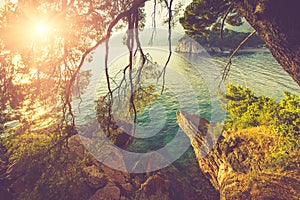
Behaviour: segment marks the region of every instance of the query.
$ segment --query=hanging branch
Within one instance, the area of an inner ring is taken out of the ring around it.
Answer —
[[[138,8],[148,0],[142,0],[134,2],[134,3],[129,10],[126,11],[119,14],[116,18],[110,25],[108,28],[107,33],[106,47],[105,64],[105,71],[108,89],[108,93],[110,97],[109,105],[108,110],[108,120],[107,125],[108,135],[110,135],[110,130],[109,128],[111,120],[112,113],[113,96],[113,92],[118,89],[115,89],[117,88],[121,88],[122,83],[125,81],[126,77],[126,70],[129,69],[130,89],[130,105],[134,112],[134,123],[136,122],[137,114],[136,108],[134,102],[135,90],[133,82],[132,74],[133,56],[134,33],[133,31],[135,28],[137,32],[138,30]],[[113,89],[111,87],[110,81],[110,77],[108,71],[108,50],[109,50],[108,46],[110,37],[112,30],[117,23],[123,18],[127,18],[128,24],[128,32],[127,45],[129,52],[129,65],[124,68],[123,73],[123,78],[120,85]],[[143,56],[143,53],[140,47],[140,43],[138,39],[137,39],[138,47]],[[132,130],[135,131],[135,128]]]
[[[165,87],[165,80],[166,68],[170,61],[172,53],[171,39],[172,27],[172,23],[171,25],[172,19],[172,6],[173,0],[170,0],[170,4],[169,6],[167,0],[165,0],[165,2],[168,8],[168,37],[169,53],[167,60],[164,67],[163,68],[157,79],[157,83],[161,76],[163,76],[163,81],[161,93],[162,95]]]
[[[230,56],[227,64],[224,69],[224,71],[222,77],[222,81],[225,81],[229,73],[232,62],[232,59],[242,46],[256,33],[256,30],[254,30],[240,43]]]
[[[138,8],[134,14],[134,22],[135,38],[137,46],[136,51],[134,55],[136,55],[138,49],[141,55],[140,56],[142,60],[141,66],[138,68],[136,76],[137,76],[137,79],[136,84],[140,84],[141,78],[141,74],[147,59],[141,47],[141,45],[139,37],[139,28],[138,30],[139,24],[139,15]]]
[[[134,36],[134,28],[137,28],[133,26],[135,25],[134,21],[135,16],[133,14],[128,16],[128,30],[127,45],[129,53],[129,72],[130,90],[130,106],[133,110],[134,114],[134,121],[133,125],[135,124],[136,120],[136,109],[134,101],[135,91],[135,89],[132,76],[133,64],[133,54]],[[134,127],[133,131],[135,129]],[[134,11],[137,12],[139,11]]]
[[[75,124],[74,117],[72,110],[71,101],[71,92],[75,81],[82,67],[87,56],[93,51],[101,44],[105,41],[106,41],[106,49],[105,64],[105,68],[108,87],[109,92],[111,100],[112,100],[112,91],[110,85],[110,81],[108,71],[108,46],[110,37],[113,29],[117,24],[120,20],[126,17],[130,14],[134,12],[136,8],[137,8],[144,4],[144,3],[149,0],[138,0],[140,1],[135,1],[130,9],[121,13],[112,21],[108,27],[106,34],[106,36],[101,39],[93,46],[85,51],[83,55],[82,54],[81,59],[77,68],[71,77],[68,85],[66,89],[65,100],[64,107],[68,107],[69,114],[71,115],[72,119],[72,126],[76,125]]]
[[[153,44],[154,37],[156,32],[156,14],[157,0],[154,0],[153,11],[152,16],[151,14],[152,18],[152,25],[153,29],[150,40],[149,40],[148,44],[151,45]]]

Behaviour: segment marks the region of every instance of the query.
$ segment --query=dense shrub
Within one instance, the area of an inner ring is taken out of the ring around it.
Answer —
[[[278,143],[275,145],[270,147],[271,158],[275,164],[285,165],[289,164],[286,159],[289,157],[295,157],[299,159],[298,155],[300,144],[299,138],[300,134],[300,95],[295,95],[284,91],[284,97],[278,102],[271,98],[263,96],[257,96],[247,88],[243,88],[240,86],[228,85],[226,95],[227,103],[225,107],[228,112],[229,117],[225,122],[225,129],[230,130],[237,130],[260,126],[265,126],[271,129],[274,134],[278,139]]]

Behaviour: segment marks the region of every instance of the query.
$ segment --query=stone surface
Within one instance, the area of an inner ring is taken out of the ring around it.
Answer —
[[[208,45],[203,46],[190,37],[185,35],[179,40],[175,49],[176,52],[183,53],[196,54],[200,54],[207,55],[207,53],[212,54],[223,54],[228,51],[229,53],[229,50],[227,49],[223,49],[227,51],[220,51],[222,50],[218,47],[211,47],[213,46],[208,47]]]
[[[102,188],[107,184],[108,180],[108,178],[102,173],[100,173],[98,168],[94,165],[90,166],[83,168],[83,170],[85,173],[87,177],[87,182],[88,186],[94,189],[97,189]]]
[[[220,191],[220,199],[300,199],[300,173],[297,166],[292,166],[284,171],[270,166],[264,162],[266,153],[269,149],[270,144],[274,143],[275,138],[268,133],[266,128],[261,127],[257,127],[250,130],[246,130],[231,132],[224,132],[222,136],[211,152],[207,156],[203,156],[203,150],[207,149],[209,145],[205,142],[204,138],[207,137],[207,131],[208,121],[198,116],[189,114],[182,111],[177,113],[178,124],[190,138],[200,167],[202,171],[211,182],[214,187]]]
[[[170,199],[174,198],[173,191],[172,193],[171,185],[170,181],[166,179],[163,175],[159,174],[154,174],[156,175],[151,176],[141,185],[139,191],[137,192],[142,194],[139,196],[148,199],[152,197],[153,196],[154,197],[159,195],[163,195],[164,197],[164,199]]]
[[[108,200],[106,199],[115,200],[120,199],[121,195],[121,191],[120,190],[117,186],[110,182],[105,186],[105,187],[100,189],[95,192],[95,194],[90,197],[89,200]]]
[[[176,52],[185,53],[187,53],[200,54],[205,52],[205,49],[197,42],[191,38],[187,36],[184,36],[179,40],[175,49]]]
[[[175,163],[163,169],[157,171],[140,174],[130,174],[126,172],[113,169],[98,161],[87,151],[83,145],[83,140],[86,144],[93,141],[89,138],[81,137],[74,135],[69,140],[69,149],[64,153],[70,153],[72,159],[79,159],[83,161],[77,168],[83,172],[83,184],[78,187],[75,184],[71,192],[70,197],[75,200],[88,199],[176,199],[187,199],[191,200],[204,199],[210,200],[218,199],[218,193],[214,190],[209,181],[205,179],[199,168],[194,154],[185,153],[182,157],[180,161]],[[21,159],[20,162],[10,167],[11,173],[15,178],[10,185],[10,189],[15,194],[22,193],[26,185],[30,189],[36,180],[29,180],[28,176],[34,178],[34,176],[28,175],[24,182],[22,182],[23,167],[26,162]],[[106,153],[108,152],[112,160],[115,165],[125,166],[122,155],[117,151],[111,151],[108,149]],[[136,166],[142,166],[147,168],[151,168],[155,167],[155,163],[150,160],[141,159]],[[39,174],[37,173],[35,178],[39,178]],[[6,195],[5,193],[0,191],[0,194]]]

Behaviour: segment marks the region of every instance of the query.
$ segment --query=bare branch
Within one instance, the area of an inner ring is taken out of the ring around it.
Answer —
[[[80,62],[77,68],[73,74],[72,75],[68,85],[66,89],[66,95],[65,97],[66,105],[68,105],[69,114],[72,116],[72,125],[76,125],[74,123],[74,117],[72,113],[71,100],[71,94],[72,88],[77,77],[81,69],[88,54],[95,50],[99,45],[105,41],[106,41],[106,52],[105,65],[106,73],[108,88],[110,95],[111,101],[112,99],[112,91],[110,85],[108,70],[108,49],[109,39],[111,35],[113,29],[117,24],[120,20],[132,13],[139,7],[149,0],[141,0],[134,2],[134,3],[130,9],[121,13],[112,21],[108,27],[107,31],[106,36],[101,39],[93,46],[85,51],[81,58]]]
[[[233,6],[232,3],[228,8],[224,15],[223,15],[221,24],[220,35],[219,37],[222,42],[223,36],[223,31],[225,23],[225,21]]]
[[[170,0],[170,4],[169,6],[167,0],[165,0],[166,5],[168,8],[168,15],[169,13],[168,20],[168,38],[169,50],[169,54],[166,63],[157,79],[157,83],[161,76],[163,76],[163,81],[161,93],[162,95],[164,90],[165,84],[165,80],[166,68],[170,61],[172,53],[172,46],[171,42],[172,32],[172,14],[172,6],[173,0]]]
[[[225,81],[227,77],[230,70],[230,67],[232,63],[232,59],[242,46],[256,33],[256,30],[252,31],[237,47],[232,53],[229,58],[228,62],[224,69],[222,77],[222,81]]]

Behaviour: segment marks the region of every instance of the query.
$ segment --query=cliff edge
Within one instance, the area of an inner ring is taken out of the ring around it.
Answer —
[[[212,184],[220,193],[220,199],[253,199],[257,200],[262,199],[300,199],[300,181],[299,162],[292,162],[288,168],[282,169],[268,162],[269,147],[275,144],[277,139],[270,132],[266,127],[258,127],[232,132],[228,132],[224,131],[216,144],[207,156],[203,156],[202,148],[210,145],[205,143],[204,139],[207,135],[207,127],[211,124],[206,120],[196,115],[192,115],[180,110],[177,114],[178,123],[185,133],[190,137],[200,168],[205,175],[210,180]]]

